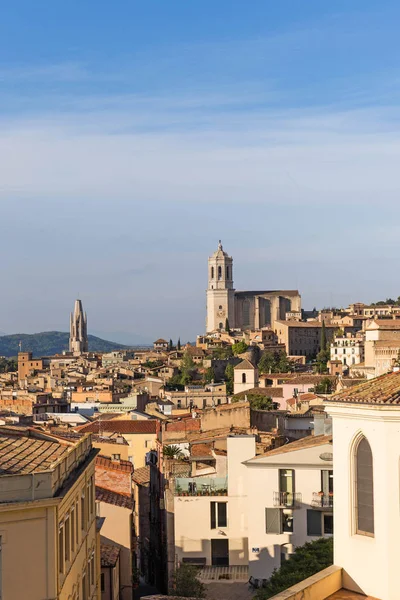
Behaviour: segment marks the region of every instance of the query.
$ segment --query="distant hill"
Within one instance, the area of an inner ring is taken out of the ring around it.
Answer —
[[[53,332],[44,332],[33,334],[16,334],[0,336],[0,356],[12,357],[18,355],[20,340],[22,343],[22,351],[31,351],[35,357],[48,356],[68,350],[69,342],[69,334],[65,332],[51,331]],[[89,346],[89,351],[104,352],[126,348],[127,346],[102,339],[89,334],[88,336]]]

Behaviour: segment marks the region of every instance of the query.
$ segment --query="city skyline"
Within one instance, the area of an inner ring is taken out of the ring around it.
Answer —
[[[305,8],[287,0],[276,6],[254,0],[251,11],[241,2],[203,2],[196,6],[177,1],[149,4],[117,2],[111,15],[105,2],[85,6],[47,7],[46,16],[26,0],[5,7],[0,26],[0,137],[1,189],[0,250],[12,260],[3,265],[0,331],[7,333],[69,329],[65,316],[78,291],[90,315],[91,333],[126,332],[147,337],[177,335],[190,340],[205,327],[206,260],[220,237],[234,259],[236,289],[252,289],[257,282],[268,288],[299,288],[304,307],[339,305],[400,295],[393,274],[400,245],[394,216],[398,204],[399,106],[397,25],[400,8],[395,2],[337,2],[334,7],[311,1]]]

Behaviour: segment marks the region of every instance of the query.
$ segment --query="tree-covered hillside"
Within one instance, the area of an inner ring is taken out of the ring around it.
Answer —
[[[35,357],[48,356],[68,350],[69,340],[69,334],[65,332],[51,331],[53,332],[44,332],[33,334],[16,334],[0,336],[0,356],[12,357],[17,355],[19,350],[19,344],[21,341],[22,351],[31,351]],[[94,336],[88,335],[89,345],[89,351],[107,352],[127,347],[120,344],[104,340]]]

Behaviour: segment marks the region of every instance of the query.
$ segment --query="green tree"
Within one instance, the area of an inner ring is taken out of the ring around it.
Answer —
[[[168,348],[170,352],[173,348],[173,343],[171,338],[169,341],[169,348]]]
[[[322,321],[321,331],[320,342],[320,348],[321,350],[326,348],[327,343],[326,330],[325,323],[326,322]]]
[[[225,325],[225,330],[228,334],[230,333],[230,329],[229,322],[228,318],[226,318]]]
[[[230,346],[225,346],[227,347],[222,347],[216,348],[212,350],[212,357],[218,359],[223,359],[230,358],[232,355],[232,347]]]
[[[193,376],[196,369],[194,362],[191,356],[188,351],[185,351],[182,358],[180,367],[181,373],[181,377],[180,381],[182,385],[187,385],[193,380]]]
[[[211,383],[215,381],[215,372],[213,368],[212,367],[208,367],[206,371],[204,377],[204,382],[207,384]]]
[[[315,387],[315,392],[317,393],[324,394],[328,394],[332,393],[333,389],[333,382],[329,377],[325,377],[320,380],[320,381]]]
[[[255,410],[274,410],[274,404],[272,398],[270,397],[259,394],[248,394],[247,397],[251,408]]]
[[[258,364],[258,368],[260,373],[262,374],[266,374],[275,372],[275,358],[274,353],[268,350],[264,351]]]
[[[181,564],[176,570],[174,574],[173,589],[173,595],[179,597],[200,599],[205,598],[206,594],[205,586],[197,577],[198,571],[193,565]]]
[[[248,348],[248,346],[244,340],[237,342],[236,343],[232,345],[232,351],[234,355],[238,355],[244,353]]]
[[[282,350],[274,352],[266,349],[262,355],[260,360],[258,364],[258,368],[260,373],[285,373],[290,372],[292,368],[292,364],[287,357],[286,351]]]
[[[17,362],[15,359],[0,358],[0,373],[4,373],[13,372],[17,371],[18,367]]]
[[[183,458],[183,454],[179,446],[175,445],[167,445],[163,446],[163,456],[168,458],[175,459],[179,459]]]
[[[275,570],[265,586],[256,592],[255,600],[266,600],[279,593],[311,576],[333,564],[333,538],[320,538],[315,541],[306,543],[304,546],[298,547],[288,560],[284,561],[279,569]]]
[[[181,349],[181,342],[179,337],[178,339],[177,346],[177,350],[180,351]]]
[[[227,392],[229,395],[233,393],[234,383],[234,368],[232,364],[228,364],[225,369],[225,377]]]

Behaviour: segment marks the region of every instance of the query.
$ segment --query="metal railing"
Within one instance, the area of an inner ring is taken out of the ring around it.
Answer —
[[[287,492],[273,492],[273,502],[275,507],[295,507],[299,505],[302,501],[302,497],[301,493]]]
[[[314,492],[313,494],[312,501],[312,505],[316,507],[325,508],[333,508],[333,493],[328,493]]]

